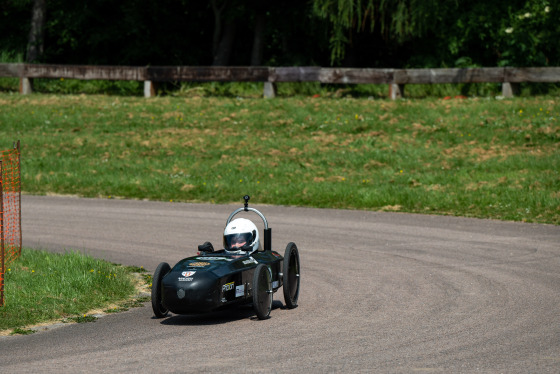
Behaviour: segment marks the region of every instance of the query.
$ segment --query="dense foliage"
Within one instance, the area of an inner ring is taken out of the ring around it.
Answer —
[[[560,10],[555,0],[498,0],[493,2],[480,0],[390,0],[286,0],[279,2],[252,0],[212,0],[203,2],[190,0],[163,0],[156,2],[144,0],[97,0],[85,2],[66,0],[3,0],[0,4],[0,61],[27,60],[52,63],[85,64],[155,65],[302,65],[374,67],[552,66],[560,66],[560,51],[558,41],[560,34]],[[33,29],[43,48],[37,58],[30,58],[29,45]],[[43,18],[32,18],[37,7],[44,9]]]

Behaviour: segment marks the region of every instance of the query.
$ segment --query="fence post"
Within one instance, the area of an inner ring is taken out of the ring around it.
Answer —
[[[502,85],[502,96],[508,98],[514,97],[515,95],[519,93],[519,84],[515,83],[508,82],[504,82]]]
[[[23,238],[22,229],[22,223],[21,200],[21,187],[22,183],[21,178],[21,159],[20,144],[20,140],[16,140],[18,141],[14,145],[14,149],[16,149],[17,155],[17,165],[18,175],[17,175],[19,187],[18,188],[18,201],[19,207],[18,205],[19,215],[19,244],[18,257],[21,256],[22,248],[22,236]]]
[[[144,97],[147,98],[154,97],[156,93],[155,91],[155,87],[152,81],[148,80],[144,81]]]
[[[404,95],[404,84],[397,84],[393,83],[389,85],[389,96],[391,100],[401,99]]]
[[[276,97],[276,86],[274,83],[270,82],[264,82],[263,95],[264,98],[272,98]]]
[[[4,289],[5,259],[4,234],[3,199],[3,175],[2,160],[0,160],[0,255],[1,259],[0,268],[0,306],[4,306]]]
[[[30,79],[26,77],[21,77],[20,80],[19,91],[20,89],[20,94],[26,95],[32,93],[32,83]]]

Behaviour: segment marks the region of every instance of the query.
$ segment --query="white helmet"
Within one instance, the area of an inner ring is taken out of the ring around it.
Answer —
[[[250,253],[258,250],[259,246],[259,234],[256,225],[250,220],[243,218],[239,218],[230,222],[225,228],[223,238],[225,251],[240,253],[242,251],[237,249],[246,245],[251,247]]]

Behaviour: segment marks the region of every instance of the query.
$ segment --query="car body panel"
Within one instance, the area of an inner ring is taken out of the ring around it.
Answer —
[[[254,272],[258,264],[263,263],[267,265],[272,275],[272,288],[275,293],[282,285],[281,268],[282,270],[283,257],[275,251],[257,251],[249,255],[243,254],[228,254],[225,250],[214,252],[206,252],[199,255],[186,258],[178,262],[162,280],[162,304],[170,311],[176,314],[202,313],[232,305],[252,302],[252,295],[251,290]]]

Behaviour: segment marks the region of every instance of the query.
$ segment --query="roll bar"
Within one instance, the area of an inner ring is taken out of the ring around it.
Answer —
[[[250,211],[255,213],[260,216],[264,223],[264,251],[271,250],[271,230],[268,225],[268,223],[265,217],[261,212],[256,209],[248,207],[248,202],[251,196],[248,195],[243,196],[244,202],[244,207],[236,209],[233,213],[231,213],[226,222],[226,227],[230,223],[233,217],[240,212],[245,211]]]

